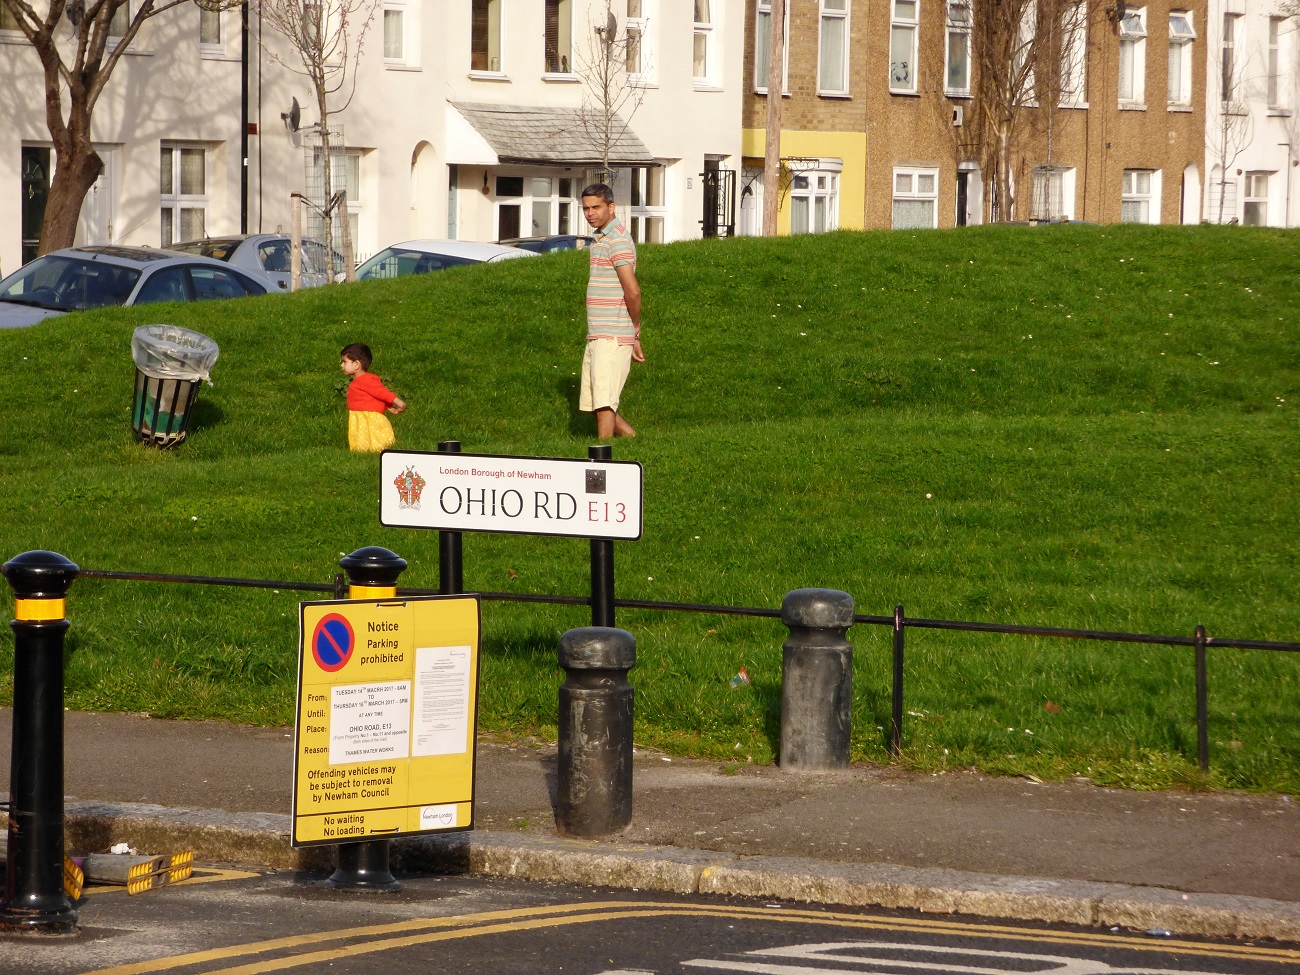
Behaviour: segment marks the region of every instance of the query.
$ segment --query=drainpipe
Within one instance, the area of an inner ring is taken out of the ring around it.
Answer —
[[[241,168],[240,195],[240,234],[248,234],[249,158],[249,114],[248,107],[249,85],[249,0],[244,0],[240,7],[241,27],[241,121],[240,146]]]

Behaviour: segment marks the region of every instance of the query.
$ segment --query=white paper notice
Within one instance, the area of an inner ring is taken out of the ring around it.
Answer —
[[[334,686],[332,690],[330,728],[330,765],[345,764],[388,758],[409,757],[411,684],[408,680],[382,683]]]
[[[456,754],[467,752],[470,693],[470,671],[471,649],[468,645],[448,647],[421,647],[416,649],[416,658],[413,757]]]

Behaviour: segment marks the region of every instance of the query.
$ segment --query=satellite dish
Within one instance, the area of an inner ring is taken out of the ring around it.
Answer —
[[[300,129],[301,115],[301,109],[296,97],[294,97],[289,112],[280,114],[285,123],[290,134],[296,133]]]

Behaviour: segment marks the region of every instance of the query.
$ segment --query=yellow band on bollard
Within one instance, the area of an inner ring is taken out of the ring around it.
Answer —
[[[44,621],[61,620],[65,618],[66,610],[66,599],[35,598],[21,599],[15,599],[15,613],[17,621]]]
[[[390,598],[396,596],[396,586],[371,586],[349,585],[349,598],[356,599],[373,599]]]

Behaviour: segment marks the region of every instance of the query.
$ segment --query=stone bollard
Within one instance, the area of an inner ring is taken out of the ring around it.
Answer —
[[[801,589],[786,594],[782,606],[782,620],[791,632],[783,647],[781,728],[779,762],[782,769],[801,770],[839,769],[848,767],[852,716],[852,647],[845,634],[854,621],[854,603],[850,594],[830,589]]]
[[[4,896],[0,904],[0,932],[75,935],[78,918],[64,887],[64,637],[70,625],[66,618],[65,597],[79,570],[76,564],[53,552],[31,550],[5,563],[2,569],[15,594],[15,619],[10,623],[15,635],[11,778],[7,837],[8,865]]]
[[[338,844],[336,869],[326,882],[329,887],[350,890],[382,892],[397,892],[401,885],[390,872],[391,840],[379,839],[367,841]],[[395,597],[398,577],[407,567],[408,562],[386,548],[371,546],[359,549],[340,559],[340,567],[348,574],[349,586],[348,596],[352,599],[383,599]]]
[[[588,627],[568,630],[560,639],[559,662],[568,676],[559,691],[559,739],[556,829],[562,835],[585,837],[606,835],[628,827],[632,817],[633,689],[626,676],[635,663],[635,638],[625,630],[603,627]]]

